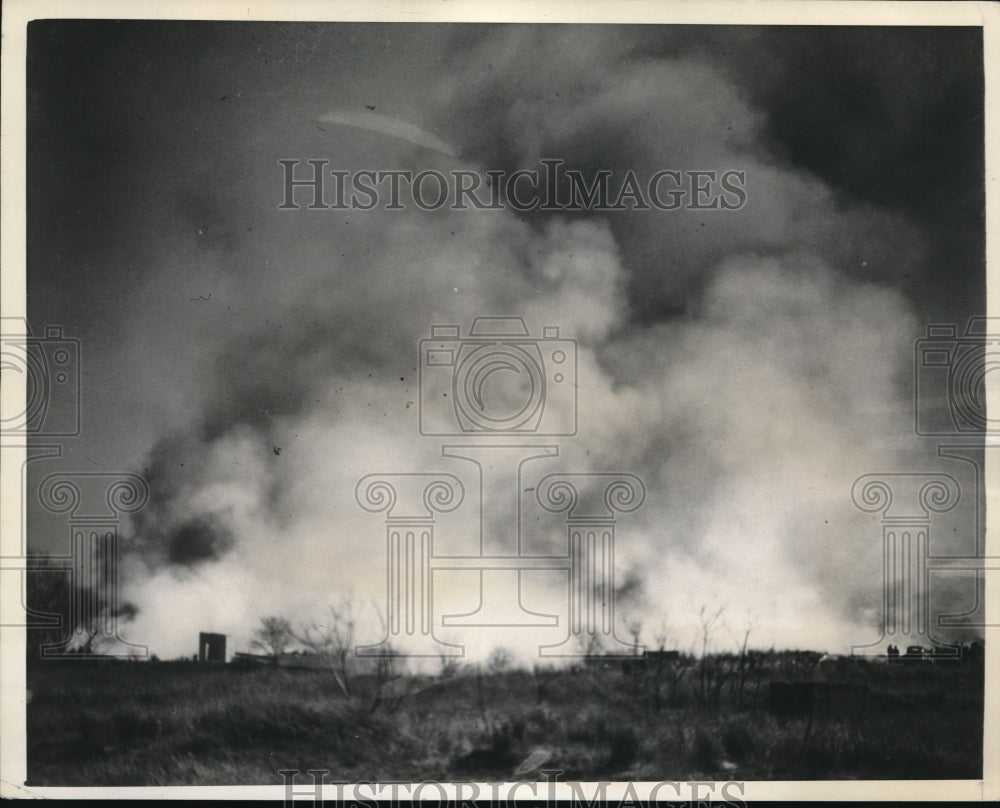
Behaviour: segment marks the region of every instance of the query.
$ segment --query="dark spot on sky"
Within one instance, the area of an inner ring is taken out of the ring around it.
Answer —
[[[167,560],[172,564],[183,566],[194,566],[201,563],[219,558],[232,547],[234,540],[232,533],[215,516],[198,516],[187,521],[169,535],[166,550]]]

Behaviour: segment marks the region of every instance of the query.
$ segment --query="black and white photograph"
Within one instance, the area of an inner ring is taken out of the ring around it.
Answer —
[[[576,804],[745,803],[755,796],[1000,799],[996,767],[997,611],[1000,315],[987,266],[988,199],[993,199],[997,7],[974,3],[828,3],[733,3],[606,7],[542,2],[498,10],[423,0],[393,7],[166,3],[157,8],[13,2],[3,20],[2,418],[0,422],[3,796],[169,795],[184,787],[223,786],[286,801],[553,799]]]

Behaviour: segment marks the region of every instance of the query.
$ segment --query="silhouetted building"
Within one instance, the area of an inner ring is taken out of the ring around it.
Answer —
[[[200,662],[218,662],[225,663],[226,659],[226,635],[222,634],[200,632],[199,637],[199,653],[198,658]]]

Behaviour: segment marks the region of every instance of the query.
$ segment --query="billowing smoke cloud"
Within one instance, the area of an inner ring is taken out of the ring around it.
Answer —
[[[618,546],[619,618],[643,621],[647,635],[666,617],[680,634],[703,602],[757,614],[759,642],[838,649],[874,638],[881,595],[878,525],[850,505],[850,485],[861,473],[920,464],[906,383],[919,324],[907,299],[885,281],[922,261],[922,240],[907,221],[867,203],[852,202],[773,152],[764,115],[708,58],[637,55],[625,33],[518,27],[452,42],[450,64],[422,81],[435,89],[412,122],[457,146],[462,161],[352,130],[288,132],[280,111],[271,112],[244,141],[243,162],[266,166],[235,182],[225,200],[185,202],[167,225],[179,245],[134,300],[136,315],[125,331],[151,373],[178,381],[160,400],[159,426],[144,464],[154,501],[137,520],[127,594],[142,610],[128,631],[171,654],[187,652],[193,627],[176,615],[197,614],[203,628],[230,633],[241,648],[258,618],[273,612],[308,621],[349,589],[363,602],[384,599],[384,524],[355,503],[357,479],[371,472],[445,470],[465,476],[471,496],[439,538],[455,553],[476,552],[473,467],[443,458],[438,443],[417,434],[418,343],[435,323],[469,325],[476,315],[522,315],[534,335],[552,323],[578,342],[579,436],[561,441],[558,462],[539,461],[528,470],[628,471],[642,477],[648,494],[642,510],[621,519]],[[334,152],[340,168],[524,168],[555,155],[570,168],[651,174],[660,169],[745,170],[749,202],[740,210],[523,215],[503,211],[329,211],[260,209],[281,190],[276,158],[322,156]],[[527,657],[538,643],[559,641],[559,631],[464,635],[473,656],[502,641]],[[469,579],[451,572],[437,588],[436,613],[469,612],[476,603]],[[529,598],[539,610],[564,607],[565,582],[539,573]],[[537,552],[566,546],[559,524],[536,530],[526,518],[526,543]],[[213,290],[197,316],[173,288]],[[193,232],[200,210],[210,211],[219,242]],[[347,101],[296,110],[300,122]],[[490,519],[514,522],[514,514],[490,513]]]
[[[489,164],[514,169],[554,156],[589,175],[601,168],[621,174],[630,169],[647,178],[663,169],[746,171],[752,202],[736,215],[702,210],[680,211],[669,216],[615,215],[608,217],[629,269],[630,302],[637,317],[654,318],[666,311],[684,310],[712,276],[709,269],[737,251],[782,255],[799,250],[818,253],[849,278],[880,280],[899,277],[919,264],[922,241],[906,222],[863,202],[846,205],[819,179],[786,164],[770,149],[764,114],[749,104],[744,91],[720,71],[709,57],[653,57],[633,54],[638,44],[632,37],[581,27],[541,28],[513,25],[484,44],[478,42],[453,58],[461,78],[443,85],[464,137]],[[530,53],[545,52],[546,70],[535,70]]]

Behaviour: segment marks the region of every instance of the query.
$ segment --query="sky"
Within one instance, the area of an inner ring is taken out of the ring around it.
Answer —
[[[385,522],[357,506],[354,486],[368,473],[448,472],[461,477],[471,496],[435,533],[440,551],[461,556],[478,551],[475,466],[441,454],[442,439],[419,434],[421,342],[437,323],[469,327],[476,316],[518,315],[536,337],[550,324],[575,343],[578,434],[558,439],[559,457],[525,464],[525,488],[549,472],[628,472],[644,481],[646,502],[617,522],[618,627],[639,620],[644,643],[692,647],[701,607],[726,609],[713,642],[725,651],[752,625],[752,645],[843,651],[878,638],[881,536],[878,518],[853,506],[850,486],[862,473],[937,470],[957,477],[965,493],[959,507],[935,521],[932,548],[941,555],[976,551],[975,484],[968,464],[940,459],[935,441],[914,435],[914,345],[932,323],[964,323],[985,310],[982,41],[979,29],[39,21],[28,27],[28,315],[34,331],[56,323],[81,344],[82,434],[65,442],[63,457],[29,463],[29,488],[53,470],[135,471],[150,484],[150,503],[122,526],[123,594],[138,610],[122,633],[164,658],[195,652],[197,631],[225,632],[232,650],[244,650],[259,618],[276,613],[306,624],[350,592],[365,615],[360,634],[378,640],[374,603],[385,600]],[[745,172],[746,203],[735,210],[387,210],[284,209],[283,160],[323,160],[337,170],[517,171],[548,157],[589,177],[602,170],[648,178],[659,170]],[[525,661],[565,629],[438,629],[477,659],[501,643]],[[529,553],[565,552],[565,526],[525,497],[522,539]],[[434,618],[475,609],[475,573],[442,571],[435,578]],[[522,597],[532,610],[565,615],[566,584],[557,572],[522,576]],[[29,500],[29,545],[62,553],[67,526]],[[936,578],[933,602],[946,611],[970,609],[975,595],[967,575]],[[350,124],[379,115],[424,132],[416,141]],[[511,498],[484,496],[491,531],[516,524]],[[564,418],[573,398],[562,395],[545,417]]]

